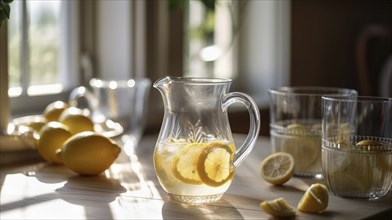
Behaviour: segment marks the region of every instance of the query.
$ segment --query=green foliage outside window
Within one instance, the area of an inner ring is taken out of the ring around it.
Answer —
[[[9,4],[14,0],[0,0],[0,27],[3,21],[4,20],[9,19],[10,15],[10,6]]]

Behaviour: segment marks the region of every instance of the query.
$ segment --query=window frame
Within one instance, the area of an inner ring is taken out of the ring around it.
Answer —
[[[12,116],[16,116],[30,114],[37,114],[42,113],[43,109],[51,102],[58,100],[67,101],[70,91],[75,87],[79,85],[80,80],[80,70],[79,59],[80,55],[79,50],[80,46],[79,39],[79,1],[61,1],[60,23],[62,27],[60,30],[60,41],[59,46],[60,48],[59,73],[63,88],[61,92],[36,95],[29,95],[27,91],[29,87],[28,82],[29,78],[28,35],[27,6],[27,0],[23,0],[17,3],[21,4],[22,9],[21,18],[22,22],[21,29],[22,34],[21,39],[21,59],[20,63],[21,71],[21,86],[22,92],[19,96],[9,97],[10,105],[10,109]]]

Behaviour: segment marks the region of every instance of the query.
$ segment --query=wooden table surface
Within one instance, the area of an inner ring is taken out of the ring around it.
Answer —
[[[221,200],[213,204],[195,205],[182,204],[172,201],[161,188],[155,175],[153,165],[153,150],[157,136],[151,135],[143,138],[134,155],[130,157],[123,152],[116,162],[104,174],[94,177],[79,176],[62,166],[49,165],[38,158],[34,151],[21,151],[9,153],[1,152],[1,159],[8,158],[8,162],[1,165],[1,198],[0,219],[183,219],[273,219],[258,207],[261,201],[284,197],[295,208],[305,191],[311,183],[324,181],[306,178],[293,178],[283,186],[279,187],[273,186],[263,181],[259,176],[259,168],[261,160],[271,153],[270,141],[268,137],[260,137],[252,153],[236,171],[236,176],[232,184]],[[308,214],[297,211],[296,219],[392,219],[392,196],[391,190],[384,199],[376,201],[345,199],[330,194],[329,206],[323,214]],[[9,162],[9,158],[19,155],[25,159],[15,162]],[[244,140],[245,136],[241,135],[234,135],[238,145]]]

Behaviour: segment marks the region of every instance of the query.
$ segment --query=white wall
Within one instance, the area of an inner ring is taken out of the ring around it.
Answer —
[[[97,1],[97,52],[98,50],[97,59],[97,75],[104,79],[110,80],[113,79],[126,79],[131,77],[132,71],[132,13],[132,1],[126,0],[117,0],[115,1]]]
[[[272,87],[276,87],[284,85],[288,85],[289,81],[290,59],[290,1],[248,1],[247,10],[244,14],[244,18],[239,45],[239,49],[240,53],[239,58],[239,67],[240,71],[237,77],[242,80],[242,87],[247,89],[245,91],[250,93],[260,107],[268,106],[268,89]]]

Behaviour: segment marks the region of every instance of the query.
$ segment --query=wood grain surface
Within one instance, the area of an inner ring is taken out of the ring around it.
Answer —
[[[101,175],[93,177],[79,176],[63,166],[54,166],[40,160],[29,158],[19,162],[6,164],[1,166],[1,202],[0,219],[273,219],[258,207],[261,201],[284,197],[294,208],[310,184],[324,181],[306,178],[293,178],[283,186],[279,187],[273,186],[263,181],[259,176],[259,169],[261,160],[271,153],[270,140],[266,137],[260,137],[249,157],[237,169],[235,178],[232,184],[221,200],[215,203],[199,205],[182,204],[171,200],[160,186],[154,172],[153,163],[153,152],[157,135],[151,135],[143,138],[135,153],[127,155],[125,150],[113,165]],[[296,219],[391,219],[392,213],[392,195],[391,191],[384,199],[376,201],[345,199],[330,194],[329,206],[323,214],[308,214],[297,211]],[[245,135],[234,135],[238,147],[244,139]],[[3,158],[8,156],[2,153]]]

